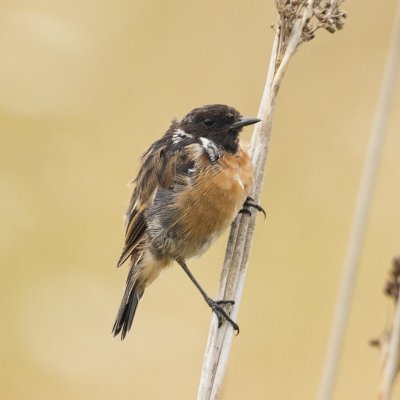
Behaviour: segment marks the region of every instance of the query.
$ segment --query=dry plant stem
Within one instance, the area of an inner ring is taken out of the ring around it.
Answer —
[[[279,21],[268,70],[266,84],[263,94],[258,115],[263,121],[257,125],[254,131],[252,141],[252,158],[255,168],[255,182],[253,188],[252,197],[258,202],[261,194],[268,150],[268,145],[271,131],[275,100],[284,74],[291,58],[294,54],[302,40],[302,32],[307,20],[312,16],[312,1],[308,0],[301,17],[295,23],[282,58],[277,69],[277,58],[279,51],[280,40]],[[238,217],[232,227],[221,277],[218,298],[231,299],[236,301],[231,313],[231,317],[236,320],[241,300],[246,274],[247,265],[255,226],[255,212],[252,216],[242,215]],[[218,329],[216,316],[213,316],[208,339],[198,394],[198,400],[212,400],[216,399],[220,391],[231,346],[234,332],[231,326],[227,324]]]
[[[391,334],[389,347],[388,352],[388,356],[383,373],[380,390],[379,396],[379,400],[390,400],[392,391],[393,384],[397,373],[399,365],[400,347],[400,295],[397,300],[396,309],[393,326]]]
[[[332,398],[339,358],[341,352],[345,330],[350,309],[352,295],[362,242],[364,237],[365,229],[378,167],[391,104],[393,99],[395,85],[400,65],[400,1],[398,3],[393,32],[382,81],[379,98],[370,135],[370,139],[357,198],[344,266],[344,272],[335,310],[322,378],[318,398],[320,400],[328,400]]]

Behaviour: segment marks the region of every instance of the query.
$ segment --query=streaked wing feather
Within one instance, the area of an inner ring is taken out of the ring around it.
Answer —
[[[146,230],[146,223],[144,217],[144,213],[140,212],[135,214],[135,216],[128,225],[127,227],[126,242],[119,260],[116,267],[119,267],[124,264],[126,260],[130,257],[137,247]]]
[[[187,185],[195,174],[196,166],[196,159],[200,156],[199,145],[194,146],[189,140],[184,140],[178,144],[170,140],[173,133],[176,128],[176,124],[174,121],[166,134],[159,140],[154,143],[143,155],[141,159],[138,175],[134,181],[135,185],[130,201],[126,215],[126,230],[125,245],[117,265],[120,266],[132,256],[132,261],[136,260],[135,254],[138,250],[142,251],[140,244],[143,241],[146,230],[145,212],[152,202],[158,189],[158,188],[171,189],[176,185]]]

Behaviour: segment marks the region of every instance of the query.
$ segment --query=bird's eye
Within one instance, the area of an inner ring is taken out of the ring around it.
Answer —
[[[214,125],[214,120],[211,118],[207,118],[203,120],[203,122],[206,126],[210,127]]]
[[[228,124],[232,124],[234,122],[235,118],[232,114],[228,114],[225,119]]]

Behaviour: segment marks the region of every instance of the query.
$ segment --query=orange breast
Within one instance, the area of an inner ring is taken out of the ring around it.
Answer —
[[[187,232],[187,237],[193,244],[188,246],[188,251],[194,254],[187,254],[188,257],[205,251],[211,244],[232,222],[243,205],[251,189],[253,172],[252,164],[247,152],[242,148],[235,154],[226,153],[219,160],[219,164],[205,169],[198,179],[195,187],[181,195],[179,208],[185,211],[182,214]]]

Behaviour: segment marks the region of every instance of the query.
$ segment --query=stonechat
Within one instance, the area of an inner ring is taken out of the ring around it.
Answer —
[[[250,213],[249,206],[264,212],[249,196],[253,177],[253,167],[249,155],[241,143],[239,135],[243,127],[257,123],[260,119],[242,117],[238,111],[226,105],[214,104],[194,109],[180,121],[174,120],[165,134],[146,151],[141,158],[137,176],[134,180],[135,185],[126,215],[126,231],[125,244],[117,267],[129,260],[130,271],[127,278],[125,291],[113,329],[114,336],[121,334],[121,341],[130,329],[139,301],[142,297],[146,287],[156,279],[162,270],[175,261],[179,264],[200,291],[208,305],[217,315],[220,327],[225,318],[238,332],[239,328],[224,309],[225,304],[235,304],[230,300],[213,301],[205,292],[193,276],[186,264],[187,259],[202,254],[233,221],[240,211]]]

